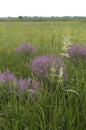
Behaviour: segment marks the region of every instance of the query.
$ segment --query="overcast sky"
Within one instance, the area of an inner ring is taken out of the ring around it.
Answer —
[[[0,17],[5,17],[12,16],[10,17],[26,16],[86,16],[86,0],[0,0]]]

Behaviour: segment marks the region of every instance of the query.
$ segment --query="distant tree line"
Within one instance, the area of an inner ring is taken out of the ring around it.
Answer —
[[[36,22],[34,21],[39,22],[44,21],[42,22],[47,21],[51,22],[54,21],[63,21],[61,22],[68,21],[74,21],[72,20],[76,21],[80,22],[78,21],[82,22],[86,22],[86,17],[78,16],[71,16],[73,17],[69,16],[67,16],[57,17],[59,16],[55,17],[53,16],[49,17],[45,17],[39,16],[41,17],[35,16],[19,16],[17,17],[10,17],[4,18],[0,18],[0,21],[4,21],[2,22],[9,21],[22,21],[20,22],[29,21],[27,22],[32,21]]]

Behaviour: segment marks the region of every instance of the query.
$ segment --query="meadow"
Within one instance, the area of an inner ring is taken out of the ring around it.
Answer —
[[[77,18],[75,19],[60,19],[50,20],[42,19],[44,20],[32,19],[33,20],[25,19],[26,20],[21,19],[5,20],[0,20],[0,130],[86,130],[86,20]]]

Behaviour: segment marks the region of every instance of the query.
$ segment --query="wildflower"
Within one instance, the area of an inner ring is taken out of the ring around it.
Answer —
[[[17,86],[19,90],[18,89],[19,93],[18,95],[21,95],[25,92],[29,92],[30,94],[31,95],[34,91],[34,95],[38,89],[39,84],[36,80],[28,78],[29,79],[26,79],[20,78],[17,83]]]
[[[15,82],[16,80],[15,76],[13,75],[15,74],[10,73],[9,69],[7,69],[6,72],[2,73],[1,71],[0,74],[0,80],[4,82],[6,84],[8,82]]]
[[[30,44],[26,43],[25,43],[21,45],[16,49],[18,53],[22,53],[24,56],[28,56],[28,55],[32,56],[32,53],[33,55],[36,49]]]
[[[72,58],[78,59],[79,58],[85,61],[86,59],[86,46],[78,45],[73,44],[70,49],[67,50],[68,55]]]
[[[55,82],[55,79],[59,78],[58,77],[58,75],[56,73],[56,68],[52,66],[50,69],[49,78],[51,82]]]
[[[7,100],[10,95],[8,94],[13,94],[14,92],[15,84],[17,80],[13,73],[10,73],[9,69],[7,69],[6,72],[0,72],[0,82],[2,90],[5,90],[0,92],[1,95],[5,94],[6,94],[6,99],[7,97]],[[1,93],[2,93],[3,94],[1,94]]]
[[[30,97],[34,97],[37,91],[38,91],[39,83],[35,80],[33,79],[31,83],[32,89],[30,89],[29,88],[30,96]],[[31,90],[33,91],[30,92],[30,90]]]
[[[70,56],[66,53],[61,53],[60,55],[63,57],[65,57],[69,58]]]
[[[21,92],[24,91],[28,90],[30,86],[30,82],[31,82],[29,78],[28,80],[26,79],[20,78],[17,83],[19,87]]]
[[[61,57],[60,56],[50,55],[43,55],[45,56],[40,56],[36,58],[32,61],[32,70],[34,74],[39,80],[43,80],[48,79],[50,74],[52,73],[52,75],[58,75],[59,73],[59,68],[64,66],[64,64]]]
[[[25,51],[30,51],[34,52],[35,50],[35,48],[31,45],[27,43],[23,43],[25,44],[20,45],[17,49],[18,52]]]
[[[61,56],[69,58],[69,55],[67,54],[67,50],[71,47],[72,43],[69,38],[64,38],[64,40],[62,46],[62,53],[60,54]]]
[[[38,82],[33,79],[27,78],[29,79],[25,79],[21,78],[18,80],[18,84],[20,88],[20,91],[24,91],[30,89],[32,89],[37,90],[38,88]]]
[[[0,76],[0,81],[2,82],[0,82],[3,87],[4,84],[6,92],[10,92],[8,93],[13,94],[14,93],[14,89],[17,96],[20,96],[26,92],[28,92],[28,90],[30,90],[34,91],[34,95],[35,93],[38,89],[39,84],[36,80],[28,78],[29,79],[22,79],[24,78],[16,79],[17,78],[13,75],[15,74],[10,73],[9,69],[7,69],[6,72],[2,73],[1,71]],[[31,91],[30,94],[32,93]]]

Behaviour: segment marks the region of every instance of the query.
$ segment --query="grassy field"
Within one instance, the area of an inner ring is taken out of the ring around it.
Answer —
[[[86,48],[86,20],[75,19],[71,20],[49,20],[45,20],[41,21],[33,20],[32,21],[19,19],[20,20],[0,20],[0,130],[85,130],[86,128],[86,49],[79,52],[84,53],[85,57],[83,62],[83,57],[72,57],[74,58],[61,57],[65,65],[61,64],[58,70],[59,72],[58,74],[51,71],[51,67],[48,77],[46,79],[41,72],[42,68],[38,65],[43,63],[44,67],[48,64],[48,59],[50,64],[55,61],[53,61],[52,57],[45,58],[39,62],[35,62],[36,69],[41,69],[37,76],[37,70],[36,73],[34,68],[32,71],[32,61],[35,61],[37,57],[41,59],[47,55],[54,55],[58,57],[61,53],[65,52],[61,49],[63,48],[63,43],[68,44],[72,44],[84,46]],[[32,55],[31,51],[29,54],[25,52],[18,53],[16,49],[24,43],[28,43],[32,45],[36,50]],[[28,78],[31,78],[30,84],[31,83],[30,87],[28,91],[24,91],[20,97],[18,93],[16,95],[16,83],[17,87],[21,87],[20,79],[24,80],[23,84],[25,88],[28,84],[24,84]],[[66,69],[66,79],[60,76],[60,72],[61,68]],[[37,90],[34,88],[36,81],[39,84]],[[7,81],[8,76],[12,82]],[[55,65],[60,65],[56,61]],[[6,72],[8,68],[10,72]],[[11,79],[11,75],[14,79]],[[14,83],[14,81],[15,77],[16,79]],[[34,90],[35,92],[37,94],[34,94]],[[2,76],[5,75],[5,78]],[[46,63],[44,63],[45,59]],[[48,67],[46,70],[47,71]]]

